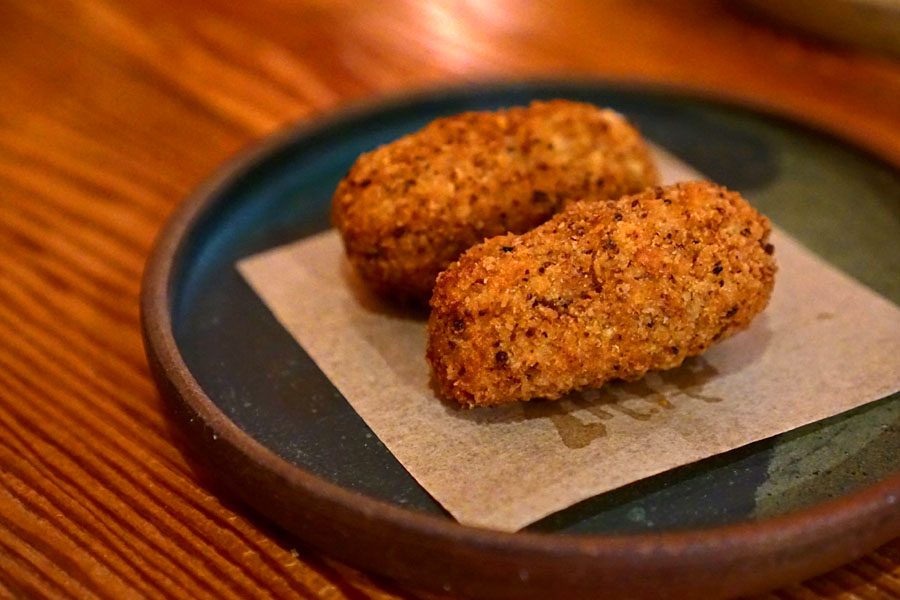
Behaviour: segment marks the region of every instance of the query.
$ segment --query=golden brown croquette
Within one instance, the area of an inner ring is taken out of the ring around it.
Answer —
[[[617,113],[582,103],[559,100],[491,112],[471,112],[436,120],[423,129],[359,157],[335,192],[332,204],[332,220],[340,232],[351,264],[369,286],[384,295],[428,302],[437,274],[467,249],[489,237],[509,232],[521,233],[541,224],[571,200],[612,198],[657,184],[658,176],[646,146],[636,129]]]
[[[613,200],[574,203],[546,223],[522,235],[498,236],[470,249],[438,277],[431,303],[427,357],[441,395],[465,405],[492,405],[538,397],[555,399],[571,390],[600,385],[612,379],[635,380],[651,369],[670,369],[743,328],[766,306],[772,291],[776,268],[768,238],[771,224],[736,193],[708,182],[692,182],[657,188]]]

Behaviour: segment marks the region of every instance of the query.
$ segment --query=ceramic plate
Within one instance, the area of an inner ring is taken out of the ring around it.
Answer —
[[[837,267],[900,304],[900,173],[888,164],[827,135],[764,113],[675,91],[586,82],[529,82],[488,84],[407,95],[345,110],[275,135],[227,164],[188,199],[163,231],[145,274],[142,316],[148,356],[157,381],[196,450],[237,496],[299,537],[302,542],[361,567],[422,588],[491,598],[603,597],[715,597],[761,590],[830,568],[900,534],[900,513],[893,504],[900,492],[900,395],[886,398],[852,412],[603,494],[549,517],[514,535],[458,526],[404,470],[235,271],[236,260],[329,228],[330,195],[357,155],[419,128],[436,117],[563,97],[613,107],[634,121],[645,136],[719,183],[738,190],[773,221]]]

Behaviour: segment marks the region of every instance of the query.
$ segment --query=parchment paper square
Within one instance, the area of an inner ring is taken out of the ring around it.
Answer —
[[[438,399],[430,386],[425,351],[424,316],[405,313],[370,295],[355,277],[345,259],[338,234],[333,230],[245,259],[237,265],[244,278],[374,432],[419,483],[461,523],[511,532],[582,500],[628,483],[829,417],[900,390],[900,308],[825,263],[777,228],[772,239],[779,268],[772,302],[748,329],[673,371],[652,373],[639,382],[614,384],[568,396],[563,400],[464,410]],[[666,182],[703,178],[699,174],[662,151],[656,152]]]

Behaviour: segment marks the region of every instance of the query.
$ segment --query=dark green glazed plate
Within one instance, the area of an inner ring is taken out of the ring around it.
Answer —
[[[241,498],[313,546],[358,565],[420,587],[486,597],[582,597],[603,591],[603,597],[715,597],[759,590],[828,569],[900,533],[895,503],[900,487],[900,394],[837,417],[595,497],[536,523],[523,534],[500,534],[459,526],[410,477],[240,277],[234,267],[236,260],[329,228],[330,195],[357,155],[419,128],[436,117],[563,97],[613,107],[636,123],[645,136],[716,181],[741,192],[777,224],[833,264],[900,305],[900,172],[878,159],[822,133],[761,112],[657,88],[626,87],[594,82],[530,82],[491,84],[421,93],[350,109],[274,136],[222,169],[190,198],[165,229],[145,275],[143,321],[148,357],[161,388],[197,451]]]

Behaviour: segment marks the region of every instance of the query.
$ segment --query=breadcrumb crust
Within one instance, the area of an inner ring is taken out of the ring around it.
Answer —
[[[573,199],[617,197],[657,184],[658,176],[647,147],[635,128],[616,112],[582,103],[557,100],[491,112],[472,112],[435,120],[423,129],[361,156],[338,186],[332,200],[332,220],[341,233],[348,258],[363,280],[378,293],[402,299],[429,300],[437,274],[468,248],[490,237],[508,232],[521,233],[541,224]]]
[[[431,303],[427,355],[439,393],[466,406],[498,404],[539,397],[555,399],[571,390],[599,386],[612,379],[635,380],[651,369],[670,369],[747,326],[767,304],[773,288],[776,266],[768,240],[771,224],[737,194],[709,182],[688,182],[611,200],[574,203],[546,223],[522,235],[500,235],[470,249],[438,277]]]

